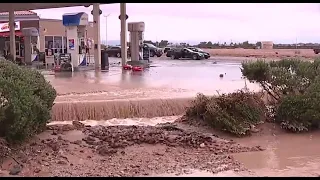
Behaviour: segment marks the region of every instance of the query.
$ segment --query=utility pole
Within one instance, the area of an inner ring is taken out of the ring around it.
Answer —
[[[110,14],[108,14],[103,16],[106,18],[106,38],[105,36],[106,40],[106,44],[105,42],[106,47],[108,47],[108,41],[107,43],[108,37],[107,33],[108,35],[108,29],[107,31],[108,25],[107,24],[108,20],[107,22],[108,16],[110,16]]]

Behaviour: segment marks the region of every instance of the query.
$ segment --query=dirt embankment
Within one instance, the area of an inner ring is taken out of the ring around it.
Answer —
[[[2,164],[1,176],[15,175],[18,176],[144,176],[167,173],[174,173],[178,174],[187,173],[192,169],[196,169],[205,170],[214,173],[222,171],[230,170],[239,171],[246,169],[229,154],[234,153],[256,151],[262,151],[261,146],[251,147],[242,146],[232,141],[221,139],[214,135],[196,132],[195,131],[183,129],[174,124],[164,124],[156,126],[108,126],[110,127],[98,126],[90,127],[75,121],[72,125],[60,125],[50,126],[46,132],[17,150],[13,156],[20,164],[9,158]]]
[[[312,49],[245,49],[239,48],[237,49],[204,49],[204,51],[208,52],[213,56],[225,56],[242,57],[246,57],[265,58],[280,58],[295,57],[310,58],[314,58],[318,56],[314,53]]]

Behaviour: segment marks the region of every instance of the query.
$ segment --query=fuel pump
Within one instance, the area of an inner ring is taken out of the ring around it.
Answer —
[[[143,33],[145,29],[145,23],[143,22],[131,22],[129,23],[128,24],[128,30],[130,33],[130,43],[131,57],[131,61],[137,61],[141,60],[142,49],[143,43]]]
[[[39,39],[39,33],[37,29],[33,27],[29,27],[31,28],[24,28],[22,29],[22,33],[24,37],[24,60],[26,64],[30,64],[37,59],[39,52],[39,46],[40,44],[38,43]]]
[[[89,24],[88,19],[88,14],[87,14],[83,12],[78,12],[80,13],[68,13],[63,15],[63,25],[67,27],[67,51],[71,56],[71,61],[72,71],[73,71],[77,70],[79,66],[82,66],[87,65],[86,55],[87,51],[87,47],[86,26]]]

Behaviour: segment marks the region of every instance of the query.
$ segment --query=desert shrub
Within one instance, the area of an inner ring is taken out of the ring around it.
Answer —
[[[255,125],[265,118],[264,115],[265,107],[260,97],[253,93],[241,91],[236,92],[228,94],[223,94],[218,97],[207,97],[201,94],[199,94],[193,102],[192,106],[190,106],[187,110],[186,116],[192,118],[190,117],[195,117],[202,120],[212,127],[216,129],[225,131],[238,136],[247,135],[250,131],[252,125]]]
[[[255,62],[247,62],[242,64],[242,73],[249,81],[259,83],[265,92],[275,100],[273,106],[275,113],[275,122],[279,123],[283,129],[295,132],[307,131],[319,127],[320,117],[320,107],[319,103],[320,97],[320,62],[318,58],[313,61],[304,61],[297,59],[282,59],[284,60],[266,62],[262,60],[259,60]]]
[[[242,69],[241,69],[243,76],[252,82],[259,83],[265,92],[266,92],[278,102],[280,101],[283,96],[290,95],[296,95],[303,94],[306,90],[320,73],[320,63],[317,59],[313,62],[308,61],[304,61],[297,59],[283,59],[279,61],[273,61],[267,62],[263,60],[259,60],[254,62],[246,62],[242,64]]]
[[[47,122],[50,118],[50,111],[53,105],[53,102],[56,96],[56,91],[45,79],[40,73],[34,70],[21,67],[9,61],[1,59],[0,62],[0,136],[5,138],[10,142],[20,141],[33,135],[43,130]]]
[[[307,131],[319,128],[320,122],[320,80],[317,78],[310,87],[307,88],[304,94],[300,95],[292,95],[284,97],[278,108],[276,115],[276,121],[280,124],[283,129],[294,132],[300,132]]]
[[[202,118],[206,111],[206,107],[210,98],[200,93],[199,93],[195,99],[195,100],[192,101],[191,106],[190,108],[187,108],[186,113],[187,116],[191,117],[195,117]]]

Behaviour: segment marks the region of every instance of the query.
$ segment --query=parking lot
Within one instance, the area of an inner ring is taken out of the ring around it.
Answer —
[[[55,87],[60,95],[91,93],[106,93],[102,99],[123,99],[134,98],[185,97],[193,97],[199,92],[210,95],[232,92],[239,89],[244,88],[246,84],[249,89],[254,90],[260,89],[256,84],[246,83],[241,77],[240,62],[213,59],[196,61],[192,60],[174,60],[164,57],[159,58],[151,58],[151,67],[141,72],[123,71],[119,63],[122,59],[118,58],[109,58],[110,65],[109,70],[101,72],[96,72],[93,70],[76,72],[72,74],[63,74],[57,73],[54,75],[47,75],[46,77]],[[221,73],[224,77],[220,78]],[[85,98],[90,96],[83,97]]]

